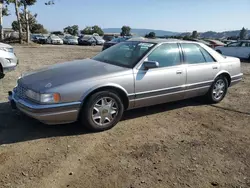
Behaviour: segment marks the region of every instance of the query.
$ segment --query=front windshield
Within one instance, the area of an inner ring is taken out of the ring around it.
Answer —
[[[104,40],[99,36],[98,36],[93,37],[97,40]]]
[[[61,39],[57,36],[51,36],[52,39]]]
[[[129,68],[133,68],[138,61],[148,52],[155,46],[155,43],[142,42],[128,41],[127,42],[123,42],[115,45],[103,51],[91,59],[95,60],[115,65]]]
[[[77,39],[77,37],[75,36],[69,36],[68,39]]]

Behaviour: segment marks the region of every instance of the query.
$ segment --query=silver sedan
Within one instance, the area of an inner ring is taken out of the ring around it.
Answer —
[[[46,124],[58,124],[74,122],[78,120],[85,126],[95,131],[107,130],[117,124],[122,117],[124,111],[131,109],[142,107],[199,96],[203,96],[208,101],[212,103],[218,103],[225,97],[228,88],[241,81],[242,77],[240,60],[237,58],[223,56],[204,44],[194,42],[175,40],[165,40],[134,39],[120,43],[109,48],[90,59],[80,60],[54,65],[35,72],[26,73],[17,81],[17,85],[12,92],[9,92],[9,99],[13,107],[18,109],[28,115]]]

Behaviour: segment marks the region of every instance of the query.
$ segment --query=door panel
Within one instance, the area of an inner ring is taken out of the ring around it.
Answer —
[[[242,42],[241,46],[237,48],[236,55],[237,53],[236,57],[243,58],[247,58],[245,59],[249,58],[250,54],[250,42]]]
[[[203,48],[199,45],[195,44],[181,44],[184,54],[184,60],[187,66],[186,69],[187,73],[186,86],[185,90],[186,90],[184,98],[188,98],[203,95],[208,91],[213,81],[215,76],[216,76],[220,69],[220,64],[214,60],[210,54]]]
[[[183,93],[184,87],[183,87],[186,81],[186,71],[185,66],[181,65],[178,66],[162,68],[158,68],[146,70],[138,70],[135,74],[135,94],[136,92],[135,101],[135,107],[141,107],[146,106],[163,103],[183,99],[184,95]]]
[[[241,42],[235,42],[228,44],[229,45],[223,47],[222,50],[222,54],[224,55],[237,57],[237,52],[241,44]]]
[[[182,65],[182,57],[180,53],[180,49],[178,43],[165,43],[158,46],[148,55],[145,61],[154,61],[158,63],[159,67],[149,69],[145,68],[143,63],[138,69],[134,69],[135,79],[135,107],[139,107],[146,106],[178,100],[183,99],[183,91],[186,80],[186,70],[184,65]]]
[[[185,96],[183,97],[187,98],[204,95],[207,93],[210,87],[213,82],[215,76],[216,76],[220,69],[220,64],[216,62],[209,62],[211,63],[206,63],[190,65],[187,66],[187,77],[186,88],[187,92],[185,92]]]

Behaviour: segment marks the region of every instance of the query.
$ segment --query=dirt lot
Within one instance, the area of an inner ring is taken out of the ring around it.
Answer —
[[[8,74],[0,83],[0,187],[27,188],[73,187],[102,188],[116,187],[135,188],[139,187],[146,188],[194,187],[207,188],[211,187],[242,188],[250,187],[250,65],[246,63],[241,64],[245,79],[239,84],[229,89],[227,97],[219,105],[204,105],[201,101],[189,100],[130,111],[125,113],[123,120],[111,130],[100,133],[90,133],[77,124],[51,126],[47,126],[27,117],[12,112],[7,102],[7,91],[13,88],[19,75],[23,72],[33,70],[47,65],[70,60],[90,57],[98,52],[101,48],[61,46],[61,47],[45,46],[41,47],[16,47],[15,51],[20,59],[20,64],[17,70]]]

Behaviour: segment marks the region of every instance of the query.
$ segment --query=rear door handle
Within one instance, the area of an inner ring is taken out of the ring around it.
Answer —
[[[177,74],[182,74],[182,71],[181,70],[177,70],[176,73]]]
[[[215,69],[218,69],[218,66],[214,66],[211,68]]]

